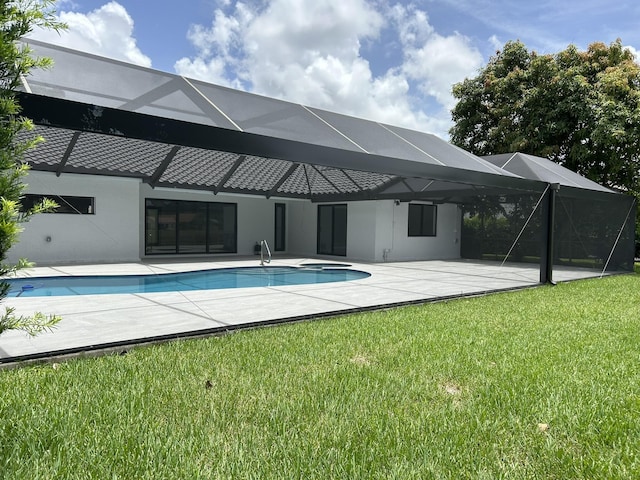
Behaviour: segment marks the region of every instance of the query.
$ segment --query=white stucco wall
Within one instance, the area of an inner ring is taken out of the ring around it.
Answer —
[[[373,261],[375,255],[377,215],[376,202],[372,201],[365,201],[361,202],[349,202],[347,205],[347,258],[354,261]]]
[[[377,241],[375,261],[383,261],[384,250],[388,249],[386,261],[409,261],[435,259],[451,259],[460,258],[460,218],[461,212],[455,204],[443,204],[437,206],[437,214],[436,237],[408,237],[408,203],[402,202],[397,205],[393,202],[384,202],[378,209]],[[386,226],[390,226],[392,232],[390,236]]]
[[[47,172],[32,172],[28,178],[28,193],[90,196],[95,198],[95,215],[53,214],[38,215],[26,224],[19,243],[10,250],[8,261],[13,262],[24,256],[42,265],[51,264],[136,261],[144,257],[144,198],[172,199],[190,201],[235,203],[237,207],[238,225],[238,255],[253,255],[254,244],[264,238],[274,247],[275,203],[285,203],[287,216],[286,254],[307,257],[316,256],[318,204],[305,200],[266,199],[262,197],[222,194],[215,196],[209,192],[162,188],[153,189],[139,180],[85,175],[64,174],[59,177]],[[456,205],[438,205],[437,220],[437,237],[409,237],[407,233],[408,202],[378,201],[347,202],[347,256],[334,259],[377,262],[460,258],[459,230],[460,226],[460,212]]]
[[[372,261],[379,262],[390,261],[390,256],[394,246],[395,218],[395,208],[394,201],[390,200],[376,201],[376,212],[375,239],[375,243]],[[385,256],[385,251],[388,252]]]
[[[347,259],[355,261],[371,261],[374,255],[375,241],[376,211],[376,202],[338,202],[337,204],[347,204]],[[290,217],[289,242],[291,254],[308,257],[317,255],[317,211],[320,204],[307,201],[291,202],[289,207]],[[336,256],[335,259],[340,259],[345,257]]]
[[[305,200],[303,201],[292,201],[287,204],[288,214],[288,250],[289,254],[299,256],[308,257],[316,254],[317,234],[317,205]]]
[[[460,245],[459,238],[460,212],[455,204],[438,205],[437,220],[437,235],[433,237],[408,237],[408,203],[403,202],[398,205],[392,200],[375,201],[347,202],[347,260],[378,262],[460,258]],[[303,256],[315,256],[317,237],[317,204],[305,201],[294,203],[290,208],[290,253]]]
[[[138,214],[139,180],[99,176],[64,174],[57,178],[54,173],[44,172],[30,172],[26,180],[28,187],[26,193],[82,196],[95,197],[95,215],[65,214],[41,214],[35,216],[27,223],[18,243],[11,248],[8,254],[8,261],[15,262],[18,258],[25,257],[39,265],[73,263],[132,261],[139,259],[139,218]]]

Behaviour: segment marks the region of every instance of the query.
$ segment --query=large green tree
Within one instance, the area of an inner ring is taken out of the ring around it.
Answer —
[[[49,67],[50,59],[33,57],[31,50],[26,45],[19,43],[20,39],[37,27],[59,29],[65,27],[56,20],[54,9],[55,0],[16,0],[12,1],[0,0],[0,279],[28,265],[27,260],[22,260],[15,265],[5,263],[8,249],[18,240],[22,222],[26,222],[32,215],[55,208],[55,202],[46,200],[26,211],[22,209],[20,201],[26,186],[24,180],[29,168],[23,161],[24,153],[42,140],[36,136],[26,140],[18,134],[33,128],[32,122],[20,115],[20,107],[16,98],[16,92],[22,83],[21,79],[29,74],[31,69]],[[35,334],[52,327],[60,318],[38,313],[31,317],[14,315],[14,309],[6,307],[4,314],[0,314],[0,332],[11,329],[19,329]],[[0,299],[5,298],[9,286],[6,282],[0,281]]]
[[[453,126],[450,131],[452,143],[479,155],[520,152],[548,158],[605,186],[632,194],[640,199],[640,67],[631,51],[623,47],[621,40],[609,44],[593,43],[583,52],[572,46],[556,54],[541,55],[529,50],[519,41],[508,42],[475,77],[454,85],[453,94],[458,101],[452,112]]]

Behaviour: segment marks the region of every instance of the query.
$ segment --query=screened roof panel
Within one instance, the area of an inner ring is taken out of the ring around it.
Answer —
[[[235,90],[190,79],[189,82],[213,104],[237,125],[241,130],[245,132],[349,150],[359,150],[356,146],[336,132],[301,105]]]
[[[38,55],[54,59],[54,67],[46,70],[40,69],[34,71],[25,79],[32,93],[97,105],[149,114],[161,117],[228,128],[236,128],[184,79],[177,75],[162,72],[114,60],[43,43],[29,39],[28,42]]]
[[[425,153],[416,148],[376,122],[351,117],[317,109],[309,108],[313,112],[368,153],[372,153],[392,157],[403,158],[438,165],[444,165],[444,162]]]
[[[511,176],[512,174],[501,170],[485,160],[453,145],[445,141],[434,135],[393,126],[385,126],[390,130],[417,148],[440,160],[445,166],[493,174]]]
[[[134,99],[173,80],[175,76],[173,75],[125,63],[32,40],[26,39],[38,56],[53,58],[55,66],[49,69],[38,69],[26,78],[33,93],[117,108],[124,103]]]
[[[119,107],[126,110],[162,117],[171,118],[184,121],[228,128],[236,128],[218,112],[203,98],[195,92],[191,91],[191,87],[181,78],[177,78],[164,85],[157,91],[137,98]]]
[[[160,117],[164,115],[170,114],[171,118],[188,122],[205,124],[213,126],[219,126],[205,115],[197,113],[188,113],[183,111],[169,110],[165,108],[160,108],[152,105],[139,108],[137,112]]]
[[[611,190],[576,173],[548,159],[531,155],[519,153],[508,153],[483,157],[488,161],[504,170],[511,172],[524,178],[552,183],[557,183],[566,186],[612,193]]]

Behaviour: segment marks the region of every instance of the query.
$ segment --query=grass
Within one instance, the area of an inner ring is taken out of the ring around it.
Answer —
[[[0,479],[157,479],[161,478],[326,479],[484,479],[610,479],[640,478],[640,275],[628,275],[514,292],[234,333],[226,336],[135,349],[126,354],[0,371]]]

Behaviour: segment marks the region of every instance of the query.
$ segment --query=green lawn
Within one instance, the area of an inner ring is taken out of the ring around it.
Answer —
[[[182,341],[133,350],[126,354],[0,371],[0,479],[193,479],[197,478],[314,479],[462,479],[528,478],[551,479],[640,479],[640,275],[627,275],[487,296],[247,331],[202,340]]]

